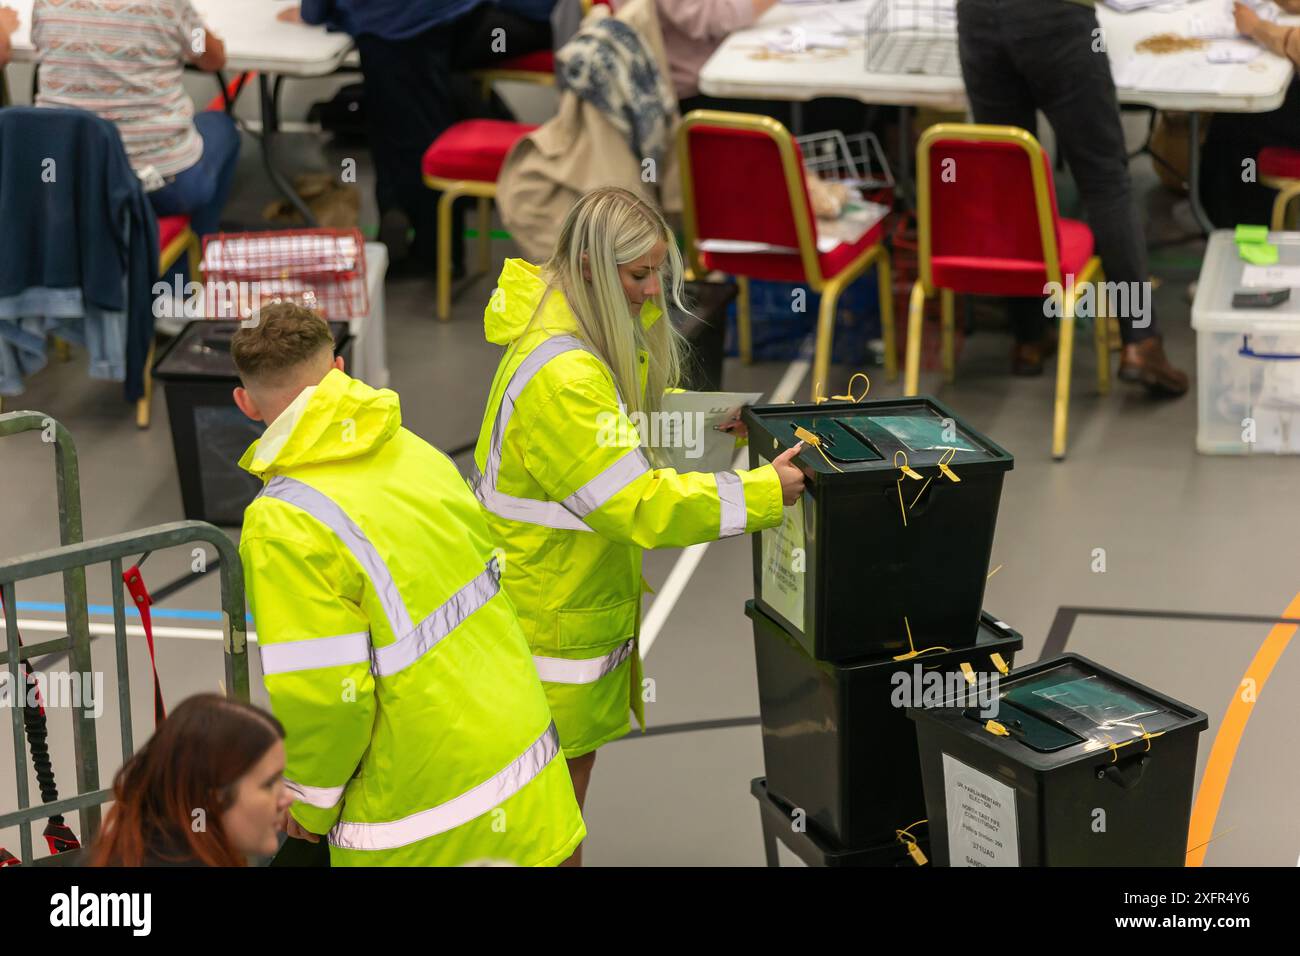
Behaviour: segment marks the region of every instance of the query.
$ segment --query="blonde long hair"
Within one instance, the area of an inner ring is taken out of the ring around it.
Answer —
[[[577,321],[580,337],[609,367],[627,412],[659,412],[664,389],[676,386],[680,378],[685,342],[669,320],[668,301],[682,311],[683,263],[673,235],[661,213],[627,189],[609,186],[595,189],[581,197],[564,219],[554,252],[542,269],[549,288],[561,289]],[[647,330],[638,316],[633,315],[618,274],[618,267],[648,254],[661,239],[668,247],[660,275],[660,293],[654,299],[664,314]],[[638,372],[638,351],[642,348],[648,353],[646,387],[643,399]],[[590,268],[591,282],[583,278],[583,254]]]

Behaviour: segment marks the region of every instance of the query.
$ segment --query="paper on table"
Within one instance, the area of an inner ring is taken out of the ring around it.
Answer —
[[[1289,288],[1300,288],[1300,266],[1284,266],[1246,265],[1242,270],[1241,286],[1247,288],[1268,288],[1272,289]]]
[[[1205,69],[1205,60],[1195,52],[1188,54],[1174,54],[1163,56],[1139,54],[1126,59],[1112,59],[1112,73],[1116,86],[1121,88],[1165,92],[1221,92],[1231,81],[1232,71]]]
[[[1219,64],[1226,64],[1249,63],[1258,57],[1263,49],[1251,40],[1220,40],[1211,44],[1207,50],[1207,58],[1209,62]]]
[[[739,407],[752,404],[762,397],[761,393],[707,392],[686,392],[665,393],[661,407],[664,414],[657,436],[646,434],[641,435],[643,443],[649,443],[655,438],[668,459],[670,466],[681,472],[718,472],[730,469],[736,453],[736,440],[734,435],[716,430],[715,426],[727,421],[732,411]]]
[[[766,32],[763,36],[764,45],[774,52],[801,53],[816,49],[848,49],[849,39],[828,29],[801,25],[796,25]]]

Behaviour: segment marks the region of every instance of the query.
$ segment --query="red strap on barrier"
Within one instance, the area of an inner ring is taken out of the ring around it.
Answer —
[[[134,602],[140,616],[148,645],[153,675],[154,689],[155,726],[166,718],[166,713],[156,666],[150,607],[152,600],[142,578],[138,565],[134,565],[123,573],[123,581]]]

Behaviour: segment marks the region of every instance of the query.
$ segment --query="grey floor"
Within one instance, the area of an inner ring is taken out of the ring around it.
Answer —
[[[1085,342],[1077,352],[1069,460],[1058,464],[1049,457],[1052,379],[1014,379],[1006,373],[1010,337],[991,327],[968,338],[953,386],[927,372],[923,384],[1017,456],[1003,495],[986,607],[1027,636],[1022,662],[1036,659],[1059,606],[1280,616],[1300,588],[1295,558],[1300,512],[1291,501],[1298,465],[1292,458],[1210,458],[1195,453],[1196,398],[1156,403],[1123,387],[1102,398],[1092,391],[1093,357]],[[741,608],[751,593],[749,541],[736,538],[711,546],[648,655],[647,671],[658,687],[648,720],[675,732],[628,738],[601,750],[589,796],[587,860],[591,865],[761,865],[763,858],[749,780],[763,773],[760,730],[744,720],[758,713],[751,631]],[[153,428],[139,432],[115,385],[87,380],[82,355],[35,376],[26,395],[4,407],[41,409],[66,423],[78,442],[88,538],[178,519],[182,512],[164,401],[156,396]],[[482,339],[481,313],[493,284],[487,279],[460,288],[450,323],[433,319],[434,284],[427,278],[391,280],[386,288],[389,364],[408,427],[439,446],[454,447],[474,437],[498,351]],[[1300,770],[1294,734],[1300,648],[1283,654],[1256,706],[1236,758],[1206,858],[1209,865],[1295,865],[1300,849]],[[1067,646],[1207,711],[1211,728],[1201,739],[1199,775],[1230,700],[1270,624],[1081,616]],[[1201,243],[1183,241],[1192,231],[1186,205],[1160,191],[1144,159],[1133,166],[1150,223],[1158,312],[1173,360],[1190,369],[1196,363],[1185,284],[1197,274]],[[35,434],[5,440],[0,448],[0,557],[35,551],[57,543],[52,454]],[[222,670],[220,643],[193,633],[159,639],[159,666],[169,702],[218,685]],[[253,221],[269,195],[248,139],[230,216]],[[288,163],[299,168],[336,168],[340,158],[365,153],[292,136]],[[136,739],[150,726],[149,676],[143,640],[134,640],[131,661]],[[724,386],[772,390],[788,363],[741,364],[728,359]],[[121,762],[115,697],[97,722],[104,782]],[[216,610],[217,583],[212,574],[159,605],[163,609]],[[189,552],[156,554],[145,568],[153,587],[188,573]],[[15,805],[11,740],[0,731],[0,812]],[[73,782],[70,736],[60,720],[52,745],[65,793]],[[645,576],[658,589],[681,553],[648,553]],[[46,578],[19,591],[22,601],[60,601],[59,582]],[[91,574],[92,603],[109,602],[106,567]],[[874,368],[872,395],[898,394],[900,387]],[[96,664],[113,673],[111,641],[97,641]],[[160,618],[158,623],[200,631],[218,624]],[[739,726],[691,730],[697,722],[732,719]],[[1105,548],[1106,572],[1091,570],[1096,548]],[[24,611],[23,621],[56,619],[57,613]],[[17,849],[17,831],[0,831],[0,844]],[[495,260],[515,253],[507,242],[496,243]],[[254,671],[255,698],[266,700]],[[374,222],[368,198],[363,221]],[[840,384],[856,369],[840,368]]]

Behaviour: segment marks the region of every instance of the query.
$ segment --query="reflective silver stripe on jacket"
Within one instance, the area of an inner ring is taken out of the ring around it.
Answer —
[[[652,469],[641,448],[637,446],[563,501],[565,508],[582,517],[597,509],[632,481]]]
[[[595,682],[613,671],[628,659],[634,651],[635,645],[634,639],[629,639],[614,651],[601,657],[588,659],[566,659],[534,656],[534,661],[540,678],[543,682],[566,684],[587,684]]]
[[[343,797],[345,786],[327,788],[304,785],[286,778],[284,782],[286,787],[299,801],[321,809],[331,809],[337,805]]]
[[[263,676],[270,676],[274,674],[363,663],[370,664],[370,635],[365,632],[273,644],[258,644]]]
[[[334,501],[318,490],[300,481],[284,476],[277,476],[267,483],[259,495],[279,499],[306,512],[330,529],[341,540],[368,575],[383,608],[393,634],[398,637],[409,634],[414,628],[404,602],[384,561],[366,535]]]
[[[500,571],[496,557],[492,558],[482,572],[452,595],[415,627],[411,622],[405,604],[383,559],[364,533],[335,502],[321,492],[295,479],[277,475],[266,485],[262,493],[298,507],[321,522],[339,537],[365,571],[383,607],[395,640],[392,645],[368,650],[366,656],[372,661],[371,670],[377,676],[390,676],[412,664],[490,600],[499,591]],[[286,654],[288,660],[303,660],[309,652],[297,652],[293,649],[310,641],[270,645],[262,649],[264,665],[267,651]]]
[[[582,519],[635,479],[650,470],[649,462],[639,447],[632,450],[561,502],[522,498],[504,494],[497,489],[504,435],[519,395],[534,375],[553,358],[570,351],[588,349],[579,338],[570,335],[552,336],[528,354],[515,370],[504,391],[493,427],[484,471],[473,478],[472,483],[476,496],[488,511],[502,518],[558,529],[585,531],[592,530]]]
[[[560,751],[558,734],[553,722],[544,733],[518,757],[494,776],[462,794],[437,806],[395,821],[379,823],[339,822],[330,831],[329,840],[332,845],[350,850],[384,850],[397,848],[446,832],[473,820],[503,803],[537,777]]]
[[[416,661],[494,596],[498,593],[501,574],[497,560],[494,556],[489,562],[485,570],[452,595],[439,607],[421,622],[415,630],[393,644],[375,650],[374,672],[379,676],[387,676],[400,671]]]
[[[747,513],[742,479],[733,472],[717,472],[715,476],[721,506],[720,529],[720,537],[723,538],[743,533],[747,523]]]

